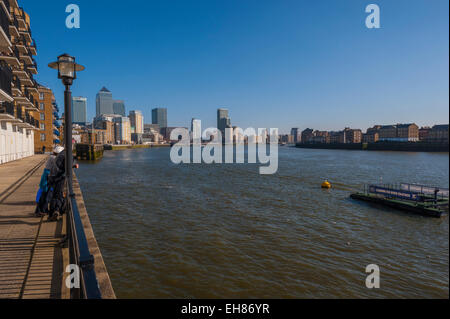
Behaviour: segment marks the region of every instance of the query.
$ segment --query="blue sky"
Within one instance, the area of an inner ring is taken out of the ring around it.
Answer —
[[[33,36],[37,42],[39,74],[37,80],[53,89],[61,107],[63,100],[63,88],[54,71],[46,66],[60,54],[66,52],[76,56],[78,62],[87,66],[73,85],[73,95],[88,97],[88,117],[93,118],[95,111],[95,95],[104,86],[111,90],[114,98],[125,100],[127,112],[134,109],[143,111],[146,123],[151,123],[151,108],[168,107],[169,126],[189,126],[192,117],[203,119],[203,127],[215,125],[217,107],[229,107],[232,124],[244,127],[279,127],[281,132],[287,132],[293,127],[336,130],[347,126],[364,129],[375,124],[415,122],[421,126],[449,122],[449,0],[381,0],[315,0],[272,1],[258,0],[210,0],[206,1],[170,0],[153,1],[149,0],[112,1],[104,0],[19,0],[19,4],[30,14]],[[65,7],[71,3],[78,4],[81,11],[81,28],[69,30],[65,25]],[[381,29],[367,29],[365,7],[371,3],[379,4],[381,11]]]

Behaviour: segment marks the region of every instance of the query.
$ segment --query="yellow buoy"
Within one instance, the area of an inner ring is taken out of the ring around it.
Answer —
[[[330,189],[332,187],[330,182],[327,180],[326,180],[322,183],[321,187],[324,189]]]

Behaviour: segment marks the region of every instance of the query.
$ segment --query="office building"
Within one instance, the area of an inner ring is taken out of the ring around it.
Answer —
[[[123,100],[113,100],[113,114],[114,114],[126,117],[124,116],[126,116],[125,104]]]
[[[34,155],[35,151],[35,135],[40,128],[40,116],[39,103],[35,98],[39,93],[39,86],[34,77],[37,73],[37,66],[34,57],[37,53],[35,41],[32,37],[29,15],[19,6],[16,0],[4,1],[0,5],[0,164]]]
[[[152,124],[157,124],[162,129],[167,128],[168,123],[167,118],[167,109],[165,108],[156,108],[152,110]]]
[[[314,130],[309,128],[308,128],[303,131],[302,130],[301,137],[301,142],[303,143],[307,143],[311,142],[312,139],[314,135]],[[295,136],[294,139],[295,141]]]
[[[299,143],[301,140],[301,134],[299,128],[292,128],[291,131],[291,135],[293,136],[294,142],[295,143]]]
[[[222,137],[224,137],[226,127],[227,128],[231,128],[231,120],[229,116],[229,112],[228,110],[223,108],[219,108],[217,111],[217,126],[218,130],[222,133]]]
[[[73,97],[72,100],[72,120],[73,124],[86,125],[87,121],[87,98],[83,97]]]
[[[115,117],[114,119],[116,144],[130,144],[131,142],[131,132],[130,119],[127,117]]]
[[[194,139],[194,136],[197,141],[198,140],[201,140],[201,133],[202,135],[201,128],[201,120],[193,118],[191,121],[191,139]],[[195,131],[196,136],[195,137],[194,135],[194,129]]]
[[[104,87],[97,93],[96,98],[96,116],[99,116],[103,114],[114,114],[112,94],[107,88]]]
[[[141,111],[130,111],[129,118],[130,119],[131,131],[133,133],[139,134],[143,134],[144,132],[144,118]]]
[[[144,124],[144,133],[147,133],[151,131],[160,132],[161,130],[160,126],[157,124]]]

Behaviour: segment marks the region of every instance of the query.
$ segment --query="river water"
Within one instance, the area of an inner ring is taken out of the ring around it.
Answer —
[[[93,228],[118,298],[449,298],[449,217],[437,219],[418,216],[386,208],[376,207],[349,199],[350,192],[362,189],[365,183],[391,183],[406,182],[449,187],[449,154],[431,153],[375,152],[302,149],[279,147],[279,173],[269,176],[258,175],[259,164],[208,165],[204,164],[178,165],[171,163],[168,148],[115,151],[105,152],[104,158],[96,164],[82,163],[77,173]],[[365,267],[373,263],[380,267],[381,288],[372,290],[367,289]],[[322,190],[320,186],[324,179],[329,179],[334,186],[333,190]]]

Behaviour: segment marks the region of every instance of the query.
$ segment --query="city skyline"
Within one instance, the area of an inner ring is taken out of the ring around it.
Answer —
[[[87,67],[73,87],[74,95],[88,97],[88,119],[93,118],[95,110],[92,104],[98,89],[104,85],[130,105],[139,106],[145,118],[151,118],[151,110],[156,107],[167,107],[171,112],[170,126],[187,126],[192,117],[202,118],[206,126],[215,126],[215,110],[222,105],[233,111],[234,125],[246,127],[276,127],[287,134],[292,127],[304,128],[311,126],[321,129],[338,129],[342,127],[370,127],[379,123],[399,122],[404,123],[415,122],[420,126],[440,123],[442,118],[448,118],[448,1],[419,1],[411,5],[405,1],[380,1],[383,28],[369,31],[364,25],[366,3],[354,1],[343,2],[323,1],[316,3],[233,3],[203,2],[189,4],[178,2],[155,6],[153,2],[135,1],[140,8],[131,27],[122,17],[133,9],[114,3],[79,1],[81,13],[81,27],[78,31],[65,28],[65,4],[25,0],[22,6],[33,14],[33,26],[41,52],[36,58],[39,65],[45,65],[63,51],[76,55],[78,61]],[[41,67],[38,81],[55,89],[56,100],[61,104],[63,89],[51,71]],[[49,14],[62,18],[49,21],[44,17]],[[138,51],[147,53],[139,58],[130,58]],[[113,25],[106,21],[124,21]],[[152,21],[148,26],[140,21]],[[105,39],[100,44],[98,38]],[[106,13],[100,16],[96,12]]]

